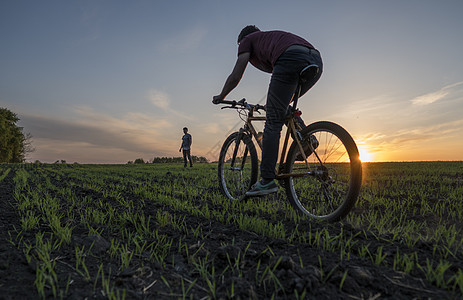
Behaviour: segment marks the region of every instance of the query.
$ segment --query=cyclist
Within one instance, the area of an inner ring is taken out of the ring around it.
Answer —
[[[286,118],[287,110],[298,84],[300,71],[305,67],[311,64],[319,65],[319,73],[315,78],[302,86],[301,95],[305,94],[318,80],[322,74],[323,64],[319,51],[315,49],[313,45],[304,39],[292,33],[281,31],[262,31],[254,25],[248,25],[242,29],[238,37],[238,57],[232,72],[227,78],[220,94],[213,97],[213,104],[219,104],[239,83],[249,62],[259,70],[272,74],[268,91],[266,103],[266,119],[262,143],[261,179],[245,194],[249,196],[262,196],[278,191],[278,187],[275,182],[275,170],[278,154],[280,134]]]

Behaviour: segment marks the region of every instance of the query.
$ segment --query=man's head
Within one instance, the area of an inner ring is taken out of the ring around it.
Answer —
[[[185,134],[188,132],[188,128],[186,127],[185,128],[184,126],[183,131]]]
[[[241,30],[241,31],[238,37],[238,45],[244,37],[254,32],[260,31],[260,29],[254,25],[249,25],[245,27]]]

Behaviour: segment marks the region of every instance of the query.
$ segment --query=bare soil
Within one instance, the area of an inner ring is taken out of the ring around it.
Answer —
[[[187,288],[192,285],[185,298],[202,299],[214,298],[223,299],[267,299],[276,294],[276,299],[294,299],[305,294],[305,299],[462,299],[462,295],[444,290],[429,283],[421,272],[406,274],[394,271],[391,260],[385,265],[373,265],[370,258],[352,257],[341,260],[338,252],[327,252],[300,244],[290,244],[283,240],[269,238],[203,218],[184,214],[185,222],[194,229],[199,225],[206,234],[200,241],[191,235],[186,235],[168,226],[161,228],[161,232],[176,241],[186,242],[189,246],[188,252],[195,253],[195,262],[185,255],[173,253],[168,257],[165,267],[155,263],[142,256],[134,257],[129,268],[122,270],[118,261],[111,259],[107,252],[111,238],[124,238],[103,227],[100,235],[90,235],[85,226],[76,224],[72,232],[72,242],[53,252],[53,258],[56,262],[55,270],[59,278],[71,278],[65,299],[100,299],[107,298],[96,278],[87,281],[75,269],[75,246],[92,248],[85,260],[90,274],[97,274],[101,263],[121,296],[124,289],[126,299],[180,299]],[[37,269],[34,261],[27,262],[22,249],[13,244],[15,229],[21,228],[13,201],[13,171],[0,184],[0,299],[35,299],[39,297],[34,283]],[[396,252],[418,252],[422,264],[426,265],[426,258],[433,260],[433,249],[431,244],[420,242],[412,249],[405,249],[403,244],[382,242],[372,233],[365,232],[340,223],[330,225],[307,222],[298,226],[314,231],[326,226],[333,235],[340,232],[357,234],[358,246],[369,244],[372,249],[381,245],[389,260],[393,258]],[[211,288],[194,266],[200,260],[214,266],[215,282],[215,296],[211,292]],[[159,207],[152,203],[146,203],[142,214],[155,215]],[[74,192],[97,198],[101,196],[97,192],[74,187]],[[462,268],[462,257],[448,258],[453,264],[452,268]],[[24,233],[23,241],[33,242],[35,235],[34,230]],[[46,287],[46,298],[54,298],[51,288]],[[263,276],[263,272],[268,266],[274,275]],[[232,269],[229,262],[239,262],[239,267]],[[135,196],[128,195],[132,201],[140,202]],[[60,284],[64,285],[67,281],[61,279]],[[64,291],[66,286],[59,286]],[[287,227],[295,226],[288,223]]]

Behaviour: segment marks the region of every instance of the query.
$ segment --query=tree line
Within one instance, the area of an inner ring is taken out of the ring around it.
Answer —
[[[154,157],[153,160],[145,162],[143,158],[138,158],[133,161],[129,161],[128,164],[133,164],[154,163],[183,163],[183,157]],[[194,163],[208,163],[208,161],[205,157],[199,156],[201,157],[195,156],[191,156],[193,164]]]
[[[32,144],[32,137],[29,133],[25,134],[22,127],[19,127],[16,123],[20,120],[16,114],[5,108],[0,108],[0,163],[20,163],[25,161],[26,154],[34,151]]]

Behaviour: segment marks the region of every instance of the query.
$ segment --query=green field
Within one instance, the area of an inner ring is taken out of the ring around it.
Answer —
[[[356,206],[342,222],[331,224],[320,223],[300,216],[290,207],[283,189],[271,196],[239,202],[231,202],[221,195],[217,183],[217,164],[196,164],[194,168],[185,168],[180,164],[104,165],[54,164],[0,164],[1,209],[0,294],[15,298],[41,298],[182,299],[248,298],[259,299],[361,299],[402,298],[461,299],[463,292],[463,162],[415,162],[411,163],[363,163],[363,188]]]

